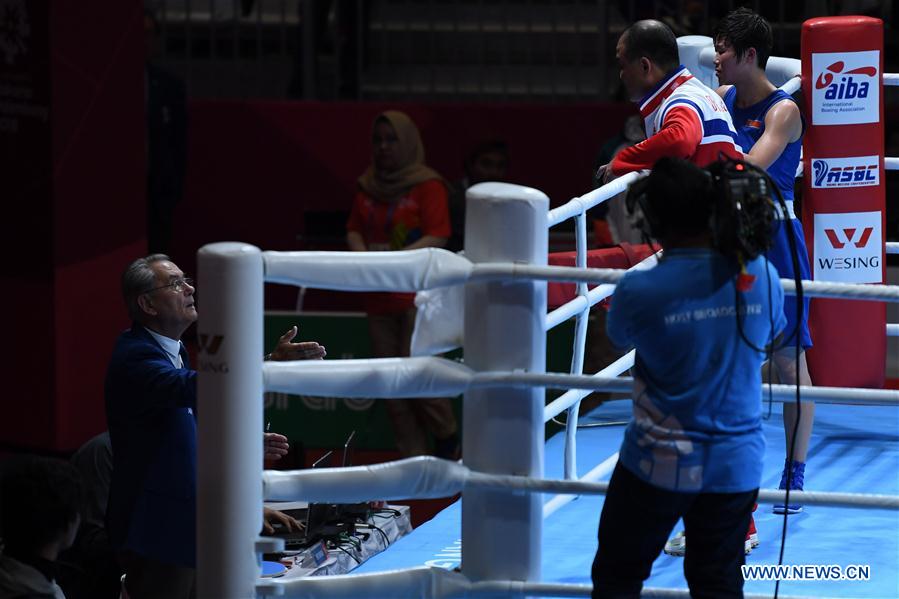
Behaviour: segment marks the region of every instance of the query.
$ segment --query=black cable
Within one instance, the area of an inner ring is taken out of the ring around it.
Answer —
[[[772,338],[770,344],[772,347],[772,351],[768,361],[767,369],[768,373],[767,379],[768,381],[768,412],[766,420],[771,418],[773,407],[773,395],[772,378],[773,360],[774,352],[773,347],[776,342],[776,338],[774,338],[774,319],[773,312],[769,309],[769,317],[770,329]],[[772,289],[770,269],[766,268],[766,274],[768,301],[769,307],[772,305]]]
[[[801,325],[804,312],[803,291],[799,265],[798,251],[789,211],[779,187],[773,184],[767,172],[753,165],[746,163],[747,167],[765,177],[774,191],[778,203],[782,212],[782,226],[789,227],[786,231],[793,269],[793,276],[796,287],[796,322],[790,334],[779,348],[772,348],[772,360],[774,352],[787,346],[787,343],[793,342],[795,349],[794,359],[796,372],[795,389],[796,418],[789,442],[785,486],[784,515],[778,565],[782,565],[784,556],[787,531],[787,520],[789,513],[789,498],[792,479],[795,450],[795,444],[801,418],[800,363],[800,353]],[[771,401],[771,367],[769,363],[769,401]],[[776,580],[774,598],[778,597],[780,580]]]
[[[796,336],[793,341],[795,345],[794,359],[796,375],[795,385],[796,393],[795,397],[796,409],[796,416],[789,443],[787,468],[785,484],[785,495],[782,534],[778,565],[783,565],[789,508],[790,489],[792,484],[793,466],[795,455],[795,444],[801,419],[800,374],[800,336],[799,332],[804,314],[804,307],[802,281],[799,272],[798,250],[790,217],[787,211],[779,189],[775,188],[782,204],[784,204],[784,226],[790,225],[787,234],[793,264],[794,278],[796,285]],[[774,599],[778,597],[780,581],[778,578],[775,585]]]
[[[349,544],[353,546],[357,550],[361,551],[362,541],[354,536],[347,533],[340,533],[338,536],[338,540],[342,540],[344,544]]]
[[[370,527],[377,531],[383,536],[385,543],[385,547],[390,545],[390,541],[388,536],[381,528],[377,526],[372,523],[366,523],[362,526]]]
[[[764,352],[769,358],[768,372],[769,398],[769,416],[773,402],[772,379],[772,362],[777,351],[792,342],[795,348],[794,356],[796,377],[795,383],[796,393],[795,399],[796,417],[789,440],[787,450],[784,510],[784,516],[778,565],[783,565],[787,532],[787,520],[789,513],[789,499],[792,482],[796,439],[801,419],[800,374],[800,346],[802,321],[804,314],[803,287],[800,273],[797,244],[794,235],[791,216],[780,189],[773,181],[765,170],[751,164],[743,162],[744,168],[757,174],[764,178],[769,189],[773,189],[774,195],[781,212],[781,226],[785,227],[793,270],[793,276],[796,287],[796,322],[790,334],[786,336],[780,347],[775,347],[774,339],[764,351],[756,347],[748,339],[743,331],[739,305],[740,293],[735,283],[735,307],[737,328],[741,338],[753,349]],[[766,266],[769,296],[769,319],[773,336],[773,314],[770,309],[771,305],[771,292],[770,273]],[[778,597],[780,580],[776,580],[774,599]]]
[[[371,534],[367,532],[361,532],[358,528],[365,528],[361,525],[357,524],[354,526],[356,529],[352,537],[360,539],[362,544],[366,542],[371,538]]]
[[[628,419],[624,421],[615,421],[599,423],[594,423],[578,424],[576,429],[585,429],[606,427],[626,425],[630,422]],[[552,417],[552,422],[563,427],[567,427],[567,421],[562,421],[556,417]]]
[[[734,298],[735,310],[735,317],[737,329],[742,341],[752,349],[757,352],[765,354],[766,358],[770,360],[773,355],[773,351],[774,340],[770,337],[773,337],[773,315],[769,309],[769,316],[770,326],[772,330],[772,334],[769,338],[769,344],[763,348],[758,347],[746,336],[741,318],[741,308],[745,308],[745,304],[741,305],[742,294],[734,283],[734,288],[735,300]],[[770,296],[769,298],[769,307],[770,309]]]
[[[339,550],[345,553],[357,563],[357,565],[361,565],[362,562],[356,557],[351,553],[345,549],[339,544],[335,544],[334,548]]]
[[[782,347],[787,347],[787,343],[794,342],[794,362],[796,375],[795,382],[795,393],[796,416],[788,445],[784,508],[781,542],[778,564],[782,566],[784,557],[789,509],[789,498],[792,481],[796,439],[801,419],[800,356],[801,325],[804,314],[803,290],[798,257],[798,250],[791,221],[791,217],[780,189],[775,184],[773,188],[782,211],[782,226],[787,227],[786,234],[790,250],[794,281],[796,286],[796,322],[792,332],[783,343]],[[776,580],[774,598],[778,598],[780,580]],[[771,381],[769,376],[769,393]],[[762,170],[752,166],[753,169]]]

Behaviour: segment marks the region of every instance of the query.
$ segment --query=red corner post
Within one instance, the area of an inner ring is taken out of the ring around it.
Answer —
[[[883,97],[883,22],[879,19],[859,16],[821,17],[805,21],[802,30],[802,85],[807,131],[804,138],[802,217],[814,280],[882,285],[885,276],[884,251],[885,203]],[[885,330],[886,316],[885,303],[853,300],[814,299],[811,303],[810,324],[814,346],[808,353],[810,372],[815,385],[880,388],[884,384],[886,343]]]

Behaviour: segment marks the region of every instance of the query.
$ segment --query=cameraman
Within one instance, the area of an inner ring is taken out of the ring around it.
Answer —
[[[766,357],[764,348],[784,329],[783,293],[776,270],[751,246],[765,243],[772,216],[770,200],[758,194],[739,203],[729,194],[727,168],[748,174],[745,164],[712,164],[709,172],[678,158],[661,158],[648,177],[630,186],[628,210],[639,206],[647,233],[661,242],[665,256],[654,269],[628,272],[617,286],[607,322],[609,340],[621,348],[635,347],[633,419],[627,428],[602,511],[598,532],[599,543],[592,570],[593,598],[639,597],[641,588],[674,525],[683,518],[690,541],[683,566],[692,597],[742,597],[744,541],[760,483],[765,445],[761,423],[761,366]]]

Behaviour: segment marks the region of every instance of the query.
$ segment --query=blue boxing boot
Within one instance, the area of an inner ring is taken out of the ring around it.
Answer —
[[[790,472],[790,491],[803,491],[805,466],[804,462],[785,460],[784,468],[781,480],[778,488],[782,490],[787,489],[787,480],[788,472]],[[797,514],[803,511],[803,505],[796,503],[791,503],[788,505],[778,504],[774,506],[773,511],[777,514]]]

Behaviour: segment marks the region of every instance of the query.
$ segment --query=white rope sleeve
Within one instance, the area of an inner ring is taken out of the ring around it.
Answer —
[[[420,566],[412,568],[374,573],[303,577],[284,579],[262,579],[256,585],[256,592],[262,596],[280,596],[298,599],[318,599],[325,596],[331,599],[356,599],[362,595],[370,597],[417,597],[421,599],[459,599],[497,597],[517,598],[532,597],[591,597],[592,585],[578,584],[492,580],[472,582],[462,573],[436,567]],[[646,587],[641,591],[641,598],[662,599],[690,599],[689,590]],[[754,594],[748,593],[743,596],[747,599],[770,599],[770,594]],[[778,595],[783,599],[813,599],[806,596]],[[828,599],[820,596],[814,599]]]
[[[438,248],[423,248],[417,250],[373,252],[284,252],[268,251],[263,253],[266,281],[318,288],[351,291],[389,291],[410,292],[466,282],[471,270],[471,262],[460,255]]]
[[[473,281],[510,280],[518,279],[539,280],[550,282],[574,282],[599,284],[606,283],[617,283],[624,275],[626,271],[622,269],[609,269],[583,268],[559,266],[539,266],[509,263],[481,263],[474,266],[469,280]]]
[[[475,372],[466,366],[448,359],[433,357],[351,360],[268,362],[262,363],[264,390],[310,396],[367,398],[390,397],[404,398],[453,396],[475,388],[506,387],[538,387],[569,390],[578,389],[630,394],[634,379],[625,377],[555,373],[505,372]],[[861,405],[899,405],[899,391],[890,390],[831,387],[803,387],[799,389],[803,398],[821,403],[837,403]],[[788,385],[764,385],[763,390],[764,399],[771,395],[774,402],[791,402],[795,396],[795,387]],[[615,363],[616,368],[626,368],[626,356]]]
[[[540,387],[556,389],[587,389],[595,391],[601,391],[623,393],[630,393],[633,385],[633,379],[629,378],[603,377],[596,375],[575,375],[560,373],[489,372],[482,372],[474,374],[470,387],[481,388],[518,386],[527,387]]]
[[[463,464],[428,456],[421,456],[375,465],[343,468],[314,469],[291,471],[263,471],[263,492],[266,501],[278,500],[283,501],[302,500],[321,503],[353,503],[380,499],[435,498],[451,496],[469,489],[490,489],[509,492],[544,493],[579,495],[605,495],[608,489],[608,482],[532,478],[527,476],[491,474],[473,471]],[[899,496],[869,494],[791,491],[790,497],[798,502],[817,505],[848,507],[862,506],[873,509],[899,510]],[[785,490],[760,490],[759,503],[784,502]]]
[[[366,574],[300,577],[288,579],[267,579],[256,584],[257,595],[269,595],[289,597],[297,599],[319,599],[323,597],[330,599],[357,599],[361,596],[370,597],[415,597],[431,599],[461,598],[469,596],[471,583],[463,574],[439,568],[423,566],[407,569]]]
[[[420,456],[376,465],[291,471],[266,470],[263,474],[264,497],[268,501],[291,501],[299,499],[312,502],[356,503],[378,499],[433,498],[449,497],[458,493],[464,488],[470,470],[460,463],[427,456]]]
[[[473,377],[473,371],[462,364],[447,359],[432,357],[297,361],[279,362],[263,362],[263,383],[265,390],[309,396],[367,398],[376,397],[416,398],[421,397],[443,397],[459,395],[467,389]]]

